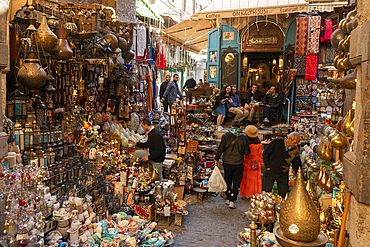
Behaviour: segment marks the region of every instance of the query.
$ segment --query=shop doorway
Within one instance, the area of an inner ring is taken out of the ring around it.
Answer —
[[[241,59],[241,90],[247,90],[254,84],[258,84],[261,91],[265,91],[268,86],[272,85],[280,87],[282,74],[283,64],[284,32],[280,26],[271,21],[259,21],[261,22],[254,23],[248,26],[243,30],[241,42],[241,52],[242,50]]]

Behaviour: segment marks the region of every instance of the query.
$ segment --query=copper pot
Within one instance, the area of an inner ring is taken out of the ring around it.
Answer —
[[[103,36],[103,38],[106,42],[110,44],[110,48],[113,52],[118,46],[118,40],[116,36],[112,34],[107,34]]]
[[[354,135],[354,123],[355,119],[353,119],[350,124],[350,128],[348,129],[347,134],[351,137],[355,136]]]
[[[131,50],[128,50],[125,54],[125,56],[126,60],[130,61],[131,60],[135,57],[135,52]]]
[[[43,17],[40,25],[38,29],[37,30],[37,34],[38,42],[46,52],[50,52],[54,49],[57,44],[57,37],[50,29],[47,23],[46,16],[46,14],[43,14]]]
[[[348,33],[352,33],[350,32],[355,29],[356,27],[357,29],[358,23],[358,19],[356,15],[351,21],[347,23],[347,29]]]
[[[341,129],[342,127],[342,132],[347,133],[350,128],[352,120],[353,120],[353,113],[352,109],[350,109],[344,119],[342,123]]]
[[[317,153],[322,160],[327,161],[331,161],[332,159],[332,153],[330,149],[330,146],[325,144],[326,143],[322,143],[322,149]]]
[[[348,89],[356,89],[356,82],[357,74],[355,69],[354,71],[340,79],[340,84],[343,88]]]
[[[357,10],[356,9],[351,11],[347,14],[346,18],[349,23],[352,19],[354,19],[357,14]]]
[[[345,137],[341,134],[338,131],[337,133],[331,140],[331,145],[335,148],[343,148],[347,145],[347,141]]]
[[[19,70],[17,76],[19,80],[20,83],[25,87],[31,89],[38,89],[45,85],[46,81],[46,73],[39,63],[39,59],[25,59],[23,64]]]
[[[337,69],[340,71],[346,71],[350,68],[348,67],[347,67],[345,63],[345,59],[343,58],[338,61],[338,65]]]
[[[53,49],[53,55],[59,60],[67,60],[73,57],[73,52],[69,45],[67,38],[70,32],[70,30],[62,28],[58,28],[60,29],[57,29],[56,33],[58,37],[57,45],[55,49],[54,51]]]
[[[335,136],[339,134],[339,131],[335,129],[333,129],[335,130],[331,132],[328,136],[329,140],[331,141]]]
[[[347,24],[347,20],[348,19],[344,18],[339,22],[338,27],[340,29],[345,33],[347,33],[347,27],[346,29]]]
[[[333,61],[333,64],[337,69],[338,65],[339,60],[343,57],[340,55],[336,55]]]
[[[127,51],[127,43],[126,39],[125,39],[121,37],[119,37],[118,40],[118,44],[119,48],[123,51],[121,52],[124,53]]]
[[[331,36],[331,43],[333,47],[337,50],[338,48],[339,41],[345,38],[345,34],[343,30],[339,29],[338,29],[334,31]]]
[[[349,50],[349,43],[346,42],[346,39],[342,39],[338,44],[338,47],[340,51],[344,52],[348,52]]]

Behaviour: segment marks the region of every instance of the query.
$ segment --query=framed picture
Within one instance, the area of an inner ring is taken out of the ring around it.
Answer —
[[[211,66],[213,67],[210,67],[210,78],[216,78],[217,76],[217,68],[215,66]]]
[[[176,115],[177,114],[176,109],[177,108],[171,108],[171,115]]]
[[[186,133],[186,132],[182,130],[183,131],[178,132],[180,133],[179,140],[180,143],[184,143],[182,144],[185,145]]]
[[[210,54],[210,63],[217,63],[217,51],[211,51]]]
[[[116,99],[108,99],[107,102],[107,109],[106,109],[108,112],[115,113],[116,107]]]
[[[223,40],[234,40],[234,32],[224,32],[223,35]]]

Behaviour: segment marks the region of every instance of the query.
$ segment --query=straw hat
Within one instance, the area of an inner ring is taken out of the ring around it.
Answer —
[[[256,127],[252,125],[248,125],[245,129],[245,132],[248,137],[252,137],[253,138],[257,137],[258,133],[258,128],[256,128]]]

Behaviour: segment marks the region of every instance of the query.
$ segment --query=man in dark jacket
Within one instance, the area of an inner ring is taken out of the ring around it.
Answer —
[[[226,197],[227,197],[226,203],[230,208],[234,209],[243,175],[244,166],[243,165],[244,159],[244,155],[250,155],[249,141],[247,137],[242,134],[242,129],[240,129],[240,124],[237,122],[233,122],[233,127],[227,133],[222,136],[220,145],[217,151],[215,159],[215,165],[219,166],[218,160],[219,160],[222,154],[223,154],[222,160],[225,174],[224,175],[225,180],[227,185]]]
[[[137,143],[133,140],[129,140],[129,144],[130,143],[138,147],[145,148],[149,148],[149,150],[136,150],[134,154],[134,159],[139,158],[145,162],[150,161],[153,166],[153,169],[157,170],[159,182],[162,178],[162,169],[163,161],[165,160],[166,150],[164,139],[162,135],[159,130],[154,127],[148,118],[143,119],[141,124],[144,130],[148,132],[148,137],[147,142],[143,143]]]
[[[196,81],[192,78],[191,78],[187,80],[186,80],[185,84],[183,88],[183,89],[187,88],[190,89],[194,89],[196,85]]]
[[[179,78],[178,74],[174,74],[173,77],[173,81],[170,81],[168,84],[163,96],[162,95],[161,102],[164,102],[165,99],[168,99],[169,106],[172,107],[173,103],[176,102],[178,95],[182,100],[183,98],[183,96],[179,89],[178,85],[177,83]]]
[[[167,86],[170,81],[171,77],[168,73],[166,76],[166,80],[161,84],[160,89],[159,98],[162,99],[167,87]],[[166,97],[163,102],[164,112],[168,112],[168,100]]]
[[[271,88],[267,92],[264,98],[264,105],[265,103],[264,110],[264,118],[263,122],[267,123],[271,122],[270,121],[271,114],[278,114],[279,112],[279,106],[281,99],[281,98],[280,94],[276,91],[276,87],[275,86],[271,86]]]
[[[263,176],[262,190],[268,192],[272,190],[275,180],[277,181],[278,194],[284,198],[288,191],[289,173],[289,168],[291,164],[295,173],[296,173],[301,166],[301,162],[300,158],[298,145],[300,141],[300,134],[297,132],[293,132],[288,135],[287,139],[276,139],[272,140],[270,144],[266,147],[263,153],[263,159],[265,170]]]
[[[262,92],[258,90],[258,86],[257,84],[253,84],[251,90],[250,90],[247,92],[246,103],[249,104],[253,101],[261,102],[263,97],[263,96]]]

